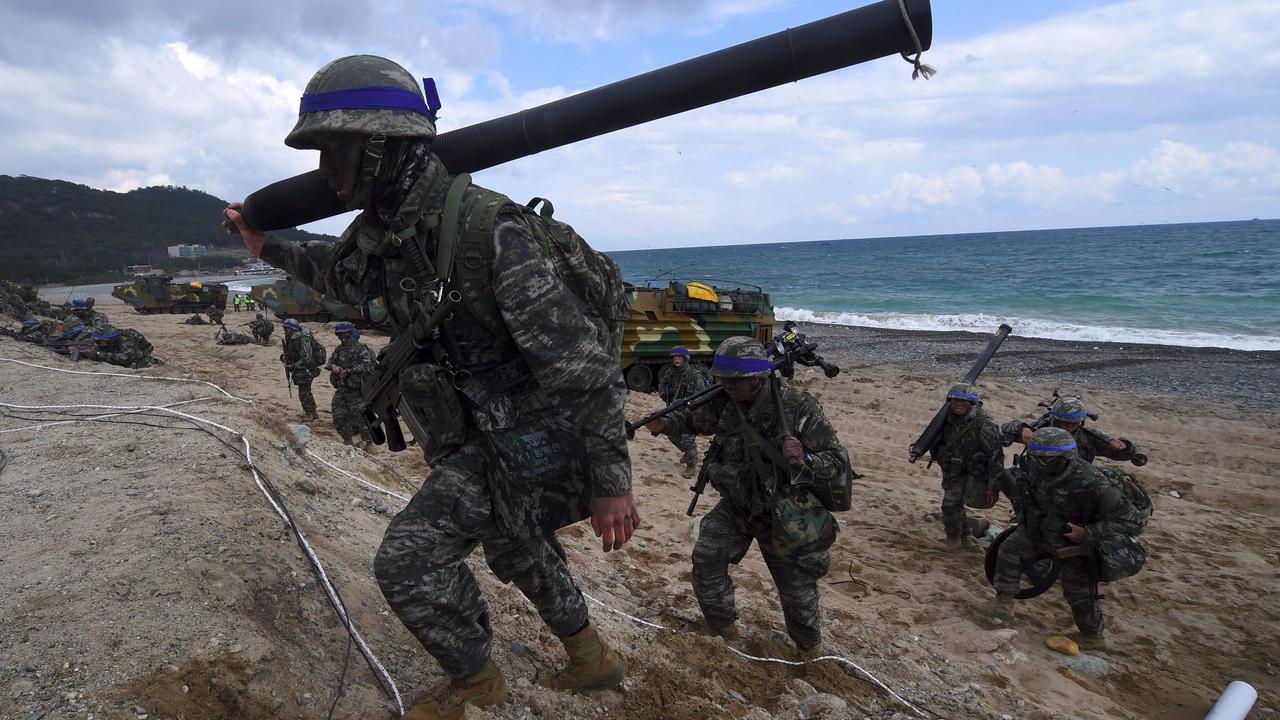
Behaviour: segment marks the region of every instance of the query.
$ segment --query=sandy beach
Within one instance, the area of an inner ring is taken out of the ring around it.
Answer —
[[[1033,416],[1054,389],[1082,394],[1104,430],[1136,440],[1152,460],[1135,471],[1155,497],[1156,512],[1143,539],[1150,558],[1141,575],[1104,587],[1111,650],[1068,658],[1044,647],[1046,636],[1071,629],[1069,610],[1057,590],[1021,604],[1015,624],[1003,629],[986,620],[993,593],[982,576],[982,552],[943,551],[938,470],[906,462],[906,450],[985,342],[984,336],[805,325],[801,328],[843,372],[834,380],[803,368],[794,381],[820,399],[862,474],[822,585],[828,647],[892,689],[898,700],[857,670],[828,661],[809,673],[785,664],[742,659],[707,634],[689,587],[689,559],[697,521],[686,517],[689,481],[679,477],[678,450],[642,432],[631,445],[636,493],[645,525],[625,550],[604,555],[585,523],[560,531],[595,620],[629,663],[625,691],[572,697],[540,689],[535,680],[563,662],[563,651],[522,596],[490,575],[479,552],[471,561],[491,606],[495,657],[512,684],[509,701],[490,711],[468,710],[467,718],[860,718],[1199,719],[1230,680],[1245,679],[1261,693],[1253,718],[1280,704],[1280,609],[1280,500],[1274,427],[1280,402],[1280,353],[1010,339],[978,383],[996,420]],[[0,612],[0,718],[324,718],[343,672],[346,636],[293,537],[258,488],[230,433],[216,431],[231,447],[152,414],[114,418],[164,426],[100,422],[48,425],[69,418],[43,410],[3,408],[0,445],[9,460],[0,475]],[[344,448],[329,422],[330,389],[324,376],[314,384],[321,411],[305,454],[289,447],[287,425],[301,421],[297,401],[288,397],[276,346],[215,346],[212,328],[181,325],[182,316],[143,316],[101,294],[97,304],[115,324],[142,330],[166,364],[140,372],[70,360],[0,337],[0,363],[0,402],[16,405],[174,406],[243,433],[266,480],[277,488],[350,610],[351,621],[392,677],[408,707],[444,678],[388,609],[373,582],[371,560],[387,522],[428,473],[420,455]],[[733,574],[752,654],[793,661],[776,594],[757,550]],[[382,718],[398,714],[360,654],[353,650],[334,718]],[[631,396],[627,413],[633,417],[660,407],[656,396]],[[1003,500],[980,515],[1005,526],[1011,510]],[[308,327],[332,349],[330,328]],[[704,513],[716,500],[712,491],[698,505]]]

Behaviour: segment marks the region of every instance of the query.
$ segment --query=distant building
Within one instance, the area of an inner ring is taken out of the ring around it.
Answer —
[[[180,244],[166,247],[169,258],[184,258],[201,257],[207,255],[208,251],[207,246],[199,244]]]

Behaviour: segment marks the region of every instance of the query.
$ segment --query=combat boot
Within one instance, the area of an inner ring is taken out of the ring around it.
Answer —
[[[961,536],[957,535],[947,535],[945,541],[944,546],[946,550],[951,551],[959,549],[962,543]]]
[[[343,444],[349,446],[353,445],[352,438],[350,437],[345,437],[344,435],[343,440]]]
[[[564,669],[552,676],[539,679],[539,684],[553,689],[580,692],[613,688],[621,684],[625,673],[625,663],[600,637],[594,625],[589,622],[585,628],[577,633],[561,639],[569,658],[569,663]]]
[[[695,477],[698,473],[698,469],[696,465],[687,465],[682,472],[682,477],[687,479]]]
[[[1011,624],[1015,617],[1015,607],[1016,599],[1013,593],[998,592],[991,616],[992,620],[1000,624],[1007,625]]]
[[[717,636],[721,638],[732,648],[743,653],[747,653],[747,644],[745,639],[741,635],[738,627],[735,623],[715,631]]]
[[[1081,650],[1100,651],[1105,651],[1107,648],[1107,642],[1105,634],[1093,635],[1082,633],[1075,633],[1074,639]]]
[[[971,549],[977,546],[976,540],[969,534],[960,535],[958,542],[958,549]]]
[[[304,413],[306,419],[313,420],[318,420],[318,414],[316,410],[306,410]]]
[[[490,658],[479,672],[469,677],[452,681],[431,700],[415,706],[404,716],[404,720],[459,720],[464,717],[465,705],[471,705],[480,709],[501,703],[507,696],[507,688],[504,676]]]

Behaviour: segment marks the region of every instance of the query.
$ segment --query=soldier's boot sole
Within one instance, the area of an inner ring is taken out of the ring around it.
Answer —
[[[507,686],[504,676],[490,658],[480,672],[468,678],[451,682],[437,697],[427,702],[415,705],[401,720],[461,720],[465,713],[465,706],[469,705],[479,708],[491,707],[504,701],[507,695]]]
[[[539,679],[539,684],[552,689],[576,692],[612,689],[622,684],[625,675],[625,662],[601,638],[593,624],[589,623],[586,628],[562,640],[569,658],[569,664],[564,669],[552,676]]]

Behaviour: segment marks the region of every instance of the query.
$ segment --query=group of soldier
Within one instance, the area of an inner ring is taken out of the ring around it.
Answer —
[[[285,321],[283,363],[308,417],[316,417],[310,386],[323,364],[333,372],[335,422],[348,419],[338,405],[358,406],[361,376],[393,374],[401,393],[394,412],[367,408],[383,422],[408,425],[431,470],[418,492],[390,522],[373,560],[375,579],[389,607],[451,679],[408,713],[410,720],[459,720],[468,706],[487,707],[504,701],[506,677],[495,661],[489,610],[467,559],[479,544],[495,577],[520,589],[564,648],[568,664],[537,682],[554,690],[585,691],[618,687],[625,677],[625,661],[594,625],[555,530],[588,517],[605,553],[621,548],[639,527],[624,414],[626,392],[619,365],[625,299],[618,267],[550,215],[549,205],[541,213],[451,174],[432,150],[435,115],[413,75],[389,59],[363,55],[339,58],[318,71],[304,90],[297,123],[284,141],[294,149],[319,150],[319,174],[347,209],[360,212],[337,243],[295,243],[254,229],[237,202],[224,209],[224,220],[251,253],[321,292],[360,308],[380,299],[394,338],[377,364],[352,327],[336,327],[341,343],[328,366],[318,342],[293,321]],[[753,337],[733,337],[716,348],[707,379],[680,348],[660,381],[664,397],[674,399],[715,382],[724,391],[693,409],[677,409],[645,425],[680,447],[685,474],[705,477],[721,498],[704,517],[692,553],[694,591],[709,629],[739,650],[745,646],[728,569],[756,543],[778,588],[787,632],[806,661],[822,652],[818,582],[828,569],[838,525],[832,513],[847,509],[851,461],[816,397],[777,377],[775,358]],[[1064,428],[1046,427],[1015,439],[1028,445],[1013,494],[1021,523],[1000,551],[997,610],[1004,616],[1030,553],[1133,531],[1133,510],[1078,453],[1080,443]],[[983,502],[991,501],[989,475],[1002,469],[1001,435],[988,426],[976,388],[959,388],[937,457],[944,462],[948,546],[962,547],[967,520],[955,500],[975,493],[964,478],[981,477]],[[1102,633],[1100,604],[1071,590],[1067,595],[1082,631],[1095,639]],[[693,434],[713,437],[699,469]],[[339,431],[347,440],[364,435],[354,422]],[[1063,569],[1071,584],[1087,575]],[[1079,495],[1085,511],[1066,501]]]
[[[95,299],[91,297],[73,300],[61,306],[55,306],[38,298],[33,287],[4,282],[0,287],[0,310],[22,322],[18,331],[5,330],[4,334],[18,340],[42,345],[57,353],[80,359],[89,359],[129,368],[143,368],[160,362],[152,353],[152,346],[140,332],[132,329],[121,329],[111,325],[106,315],[95,309]]]

